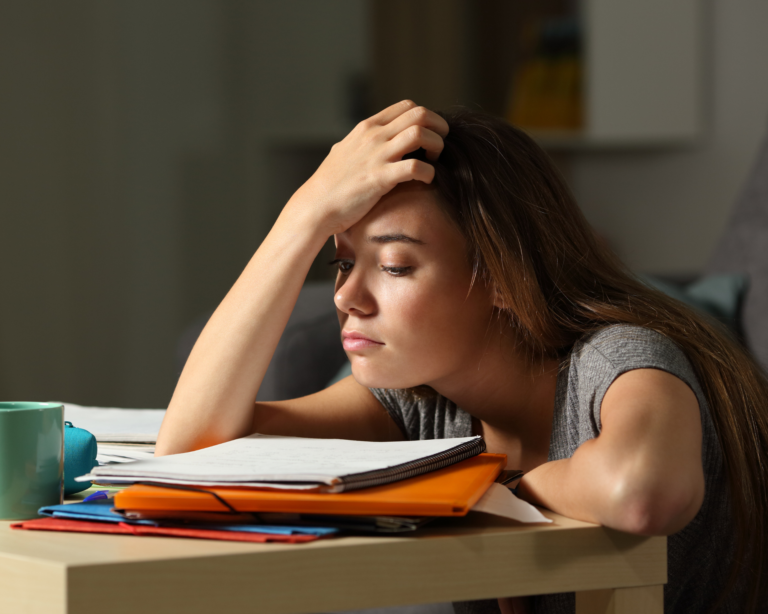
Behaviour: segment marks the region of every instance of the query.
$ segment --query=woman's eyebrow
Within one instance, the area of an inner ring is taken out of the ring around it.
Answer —
[[[391,234],[370,236],[367,238],[368,242],[377,243],[403,242],[424,245],[423,241],[407,235],[399,233],[400,234]]]

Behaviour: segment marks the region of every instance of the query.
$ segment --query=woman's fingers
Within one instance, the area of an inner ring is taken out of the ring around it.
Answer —
[[[371,117],[368,121],[375,125],[383,126],[389,124],[394,120],[405,113],[417,107],[417,106],[412,100],[404,100],[390,106]]]
[[[409,159],[392,163],[387,166],[387,171],[391,184],[397,184],[413,180],[421,181],[429,185],[434,178],[435,172],[434,166],[428,163],[414,159]]]
[[[406,100],[391,106],[370,118],[359,123],[353,131],[333,147],[317,171],[294,196],[297,202],[304,198],[315,201],[324,227],[336,233],[348,228],[364,216],[384,194],[400,183],[413,180],[432,183],[435,172],[434,166],[422,160],[402,160],[403,156],[420,148],[425,149],[428,160],[436,160],[444,148],[442,136],[448,133],[447,122],[437,114]]]
[[[398,134],[390,141],[388,151],[388,156],[390,160],[400,159],[404,155],[420,148],[425,149],[428,160],[437,160],[444,147],[444,143],[442,137],[430,129],[417,125],[413,125]]]
[[[383,131],[387,138],[391,139],[411,126],[417,125],[431,130],[443,138],[447,136],[449,129],[448,125],[444,118],[432,111],[423,107],[418,107],[414,106],[393,117]]]

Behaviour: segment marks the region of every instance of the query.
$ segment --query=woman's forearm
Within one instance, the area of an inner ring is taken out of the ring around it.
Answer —
[[[571,458],[544,463],[525,475],[518,488],[518,495],[528,501],[569,517],[606,526],[631,533],[650,535],[669,535],[682,529],[694,516],[701,504],[701,494],[672,469],[665,477],[651,471],[642,460],[628,465],[617,458],[613,460],[601,448],[597,438],[581,445]]]
[[[591,522],[599,523],[603,520],[597,512],[604,512],[605,499],[600,507],[591,504],[595,498],[601,498],[599,493],[591,492],[597,490],[594,485],[590,486],[585,483],[585,475],[578,476],[578,467],[574,466],[573,458],[546,462],[528,472],[520,482],[517,489],[518,496],[536,505],[542,506],[569,517]]]
[[[568,517],[590,522],[633,533],[651,533],[645,523],[650,501],[633,497],[622,484],[619,476],[602,466],[588,448],[590,442],[586,442],[587,449],[579,448],[576,455],[568,459],[547,462],[528,473],[519,484],[517,492],[519,497]]]
[[[206,325],[189,356],[170,403],[157,441],[156,454],[163,455],[187,451],[230,440],[250,433],[253,417],[254,401],[264,375],[296,301],[310,266],[330,233],[322,230],[306,202],[292,202],[287,205],[273,228]]]

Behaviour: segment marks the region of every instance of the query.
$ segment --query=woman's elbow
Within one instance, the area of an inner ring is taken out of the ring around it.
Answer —
[[[642,535],[671,535],[681,530],[691,522],[702,506],[704,494],[704,479],[699,480],[690,480],[683,482],[668,480],[654,488],[637,488],[637,484],[620,484],[614,491],[611,527],[627,532]]]

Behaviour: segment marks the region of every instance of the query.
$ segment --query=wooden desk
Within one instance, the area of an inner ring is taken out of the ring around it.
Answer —
[[[662,584],[666,582],[666,538],[633,536],[545,512],[555,522],[551,525],[526,526],[477,513],[463,519],[442,520],[407,537],[347,537],[298,545],[254,544],[171,538],[75,534],[10,530],[8,522],[0,523],[0,612],[6,614],[182,614],[241,613],[292,614],[569,591],[577,591],[577,614],[655,614],[663,612]]]

